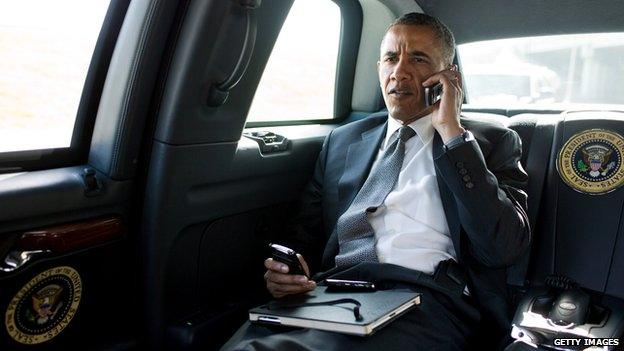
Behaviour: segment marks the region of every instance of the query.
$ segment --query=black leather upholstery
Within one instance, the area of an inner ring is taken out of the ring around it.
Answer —
[[[134,2],[130,5],[113,54],[100,101],[89,153],[89,165],[115,180],[126,180],[134,176],[139,156],[142,136],[149,108],[150,98],[160,65],[160,58],[167,42],[168,30],[175,13],[175,2],[159,1]]]
[[[533,230],[532,250],[528,278],[533,285],[543,285],[545,277],[549,274],[558,274],[568,276],[576,281],[582,286],[601,293],[624,299],[624,219],[622,215],[624,208],[624,187],[604,195],[589,195],[575,191],[562,181],[556,168],[556,159],[563,145],[572,135],[588,129],[605,128],[624,135],[624,113],[594,111],[570,113],[559,115],[536,115],[524,114],[510,118],[507,125],[518,132],[523,140],[523,165],[527,167],[527,157],[536,152],[541,160],[541,167],[547,167],[541,199],[529,191],[529,212],[532,207],[539,206],[539,210]],[[534,128],[539,119],[551,118],[555,124],[552,148],[539,150],[532,147]],[[538,166],[533,169],[527,168],[530,177],[543,170]]]

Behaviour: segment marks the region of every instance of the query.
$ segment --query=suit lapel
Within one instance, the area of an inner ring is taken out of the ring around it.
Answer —
[[[386,131],[387,127],[387,121],[362,133],[360,140],[353,143],[348,147],[345,164],[345,169],[338,183],[339,200],[344,207],[348,206],[359,191],[369,173]],[[451,237],[458,260],[460,260],[461,254],[460,238],[461,230],[456,202],[452,193],[441,176],[441,172],[436,166],[436,177],[446,219],[448,224]],[[433,143],[433,159],[435,160],[444,155],[443,143],[439,134],[435,131]],[[338,246],[336,242],[329,246]],[[331,237],[336,237],[334,232]],[[347,208],[342,208],[342,212]]]
[[[347,151],[344,171],[338,183],[339,202],[343,203],[350,204],[353,199],[362,186],[369,173],[378,151],[387,127],[387,119],[386,122],[378,125],[362,133],[360,140],[351,144]]]
[[[453,195],[441,175],[442,172],[436,167],[436,177],[444,211],[449,228],[450,233],[457,257],[459,261],[461,256],[460,251],[460,233],[461,228],[456,203]],[[433,146],[433,159],[435,160],[443,156],[444,152],[443,143],[440,136],[436,131],[434,135]]]

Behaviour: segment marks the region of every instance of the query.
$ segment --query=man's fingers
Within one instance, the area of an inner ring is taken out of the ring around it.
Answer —
[[[461,87],[461,76],[459,72],[450,70],[445,70],[437,73],[431,76],[421,84],[426,87],[434,85],[439,82],[445,84],[451,84],[457,87]]]
[[[446,85],[450,85],[456,88],[460,87],[458,74],[456,72],[450,71],[446,71],[440,73],[439,81]]]
[[[434,85],[440,81],[440,75],[438,74],[434,74],[425,80],[422,84],[422,86],[426,87]]]
[[[264,261],[264,265],[267,270],[264,275],[267,288],[273,297],[279,298],[287,295],[301,293],[313,290],[316,286],[315,282],[308,279],[306,276],[300,275],[287,274],[288,268],[285,264],[276,261],[271,258],[269,258]],[[309,268],[302,256],[298,254],[298,258],[306,274],[309,276]]]
[[[283,284],[304,285],[309,283],[309,279],[302,275],[294,275],[277,273],[272,271],[267,271],[265,274],[265,278],[267,281],[271,281],[276,283]]]
[[[282,293],[287,294],[292,294],[304,292],[309,290],[311,289],[307,286],[295,285],[281,284],[277,284],[272,282],[268,282],[266,287],[270,290],[269,291]]]
[[[315,284],[305,285],[280,284],[275,283],[271,281],[267,281],[267,289],[273,294],[277,293],[284,294],[294,294],[301,293],[313,290],[315,288]]]
[[[447,77],[446,74],[452,74],[450,71],[446,70],[445,71],[441,71],[434,74],[427,78],[422,84],[422,85],[426,87],[428,86],[432,86],[440,82],[441,83],[445,83],[447,82],[442,80],[446,77]]]
[[[448,82],[447,86],[451,86],[455,89],[450,89],[449,94],[454,94],[459,107],[460,109],[463,101],[463,94],[461,74],[455,70],[451,70],[449,75],[445,75],[444,79]]]
[[[288,267],[286,264],[276,261],[271,258],[267,258],[264,262],[264,265],[266,269],[273,271],[284,273],[288,273]]]
[[[463,92],[461,86],[460,80],[457,76],[453,74],[457,72],[450,71],[446,71],[450,74],[444,73],[440,73],[438,80],[442,83],[444,87],[443,91],[443,95],[451,98],[455,98],[461,106],[461,102],[463,101]]]

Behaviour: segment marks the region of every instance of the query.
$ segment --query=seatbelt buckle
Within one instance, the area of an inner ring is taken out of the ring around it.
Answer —
[[[458,294],[470,295],[467,288],[467,277],[462,267],[452,259],[448,259],[440,262],[437,267],[433,277],[435,282],[442,287],[448,290],[457,292]]]

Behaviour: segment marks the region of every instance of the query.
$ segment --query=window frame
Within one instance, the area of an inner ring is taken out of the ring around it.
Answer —
[[[103,87],[117,39],[121,29],[124,18],[130,3],[128,0],[111,0],[104,18],[89,65],[77,111],[70,146],[63,148],[56,148],[0,152],[0,174],[64,167],[86,163],[88,156],[91,140]]]
[[[270,121],[250,121],[245,123],[245,128],[301,125],[316,124],[333,124],[341,122],[348,117],[351,112],[351,104],[356,65],[357,62],[351,58],[357,58],[362,30],[363,13],[359,1],[355,0],[331,0],[339,7],[341,16],[341,30],[340,30],[334,87],[334,96],[333,117],[324,119],[305,119]]]

